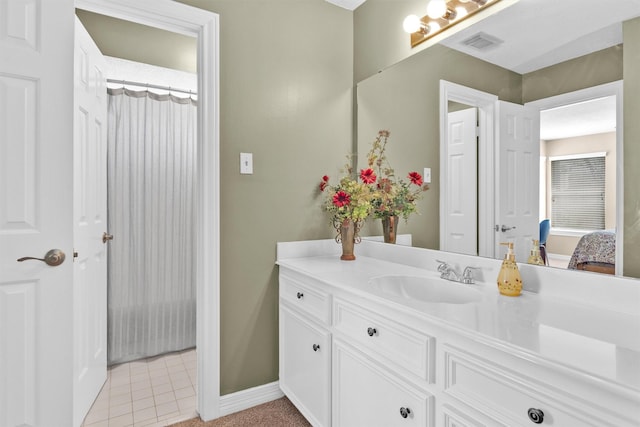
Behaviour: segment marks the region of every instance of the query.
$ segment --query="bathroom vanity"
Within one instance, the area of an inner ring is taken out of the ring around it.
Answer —
[[[500,296],[495,283],[501,261],[363,240],[356,248],[356,261],[340,261],[338,244],[331,240],[278,243],[280,298],[280,387],[312,425],[341,427],[374,426],[529,426],[536,424],[555,426],[640,426],[640,281],[629,279],[520,264],[525,290],[520,297]],[[461,272],[467,266],[474,267],[476,284],[463,284],[442,279],[436,269],[442,260]]]

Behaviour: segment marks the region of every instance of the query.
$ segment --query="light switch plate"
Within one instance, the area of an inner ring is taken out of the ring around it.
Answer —
[[[252,153],[240,153],[240,173],[243,174],[253,174],[253,162]]]
[[[431,183],[431,168],[424,168],[423,179],[424,183]]]

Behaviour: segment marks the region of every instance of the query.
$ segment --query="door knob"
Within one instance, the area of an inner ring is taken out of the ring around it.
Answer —
[[[28,260],[36,260],[44,262],[50,266],[57,266],[63,263],[65,259],[65,254],[62,250],[56,249],[51,249],[46,253],[44,258],[28,257],[24,257],[17,259],[18,262],[22,262]]]
[[[106,232],[104,232],[102,238],[103,243],[106,243],[108,241],[113,240],[113,235],[109,234]]]

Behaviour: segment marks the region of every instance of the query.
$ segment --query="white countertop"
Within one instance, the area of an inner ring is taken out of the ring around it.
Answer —
[[[473,334],[480,334],[483,339],[499,344],[514,352],[525,353],[532,357],[562,365],[636,393],[640,391],[640,304],[634,313],[635,300],[624,310],[615,310],[610,307],[599,308],[580,299],[574,300],[566,296],[558,298],[557,289],[550,293],[525,291],[518,297],[508,297],[500,295],[495,284],[495,277],[490,277],[501,262],[494,260],[477,261],[481,264],[486,263],[484,278],[486,282],[470,285],[482,292],[482,299],[478,302],[463,304],[443,304],[397,299],[372,292],[369,282],[370,278],[386,275],[403,275],[431,277],[441,281],[435,267],[425,268],[381,259],[378,248],[361,250],[365,255],[358,255],[356,261],[341,261],[336,251],[325,241],[320,241],[320,250],[287,251],[286,247],[279,246],[277,263],[281,266],[312,277],[331,286],[353,292],[357,296],[388,304],[393,307],[402,308],[418,317]],[[397,248],[390,251],[408,253],[415,251],[425,251],[415,248]],[[446,254],[448,262],[457,259],[455,254]],[[459,255],[461,262],[476,259]],[[444,253],[430,250],[437,256]],[[632,287],[631,297],[637,297]],[[534,289],[546,288],[535,284]],[[335,253],[325,255],[326,249]],[[433,259],[426,263],[433,266]],[[632,280],[632,286],[640,282]],[[392,245],[376,244],[380,247]],[[389,258],[398,257],[392,254]]]

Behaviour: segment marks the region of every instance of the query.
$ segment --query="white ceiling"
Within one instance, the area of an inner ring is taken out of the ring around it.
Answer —
[[[442,44],[518,73],[523,74],[599,50],[622,43],[622,22],[629,19],[640,16],[640,0],[519,0],[518,2],[443,40]],[[482,51],[466,46],[461,42],[480,32],[485,33],[504,42],[487,51]]]
[[[601,98],[542,111],[540,117],[540,138],[543,140],[552,140],[587,135],[591,135],[616,131],[616,99],[613,95],[609,97]]]
[[[357,8],[359,6],[367,0],[325,0],[328,2],[344,8],[349,10],[353,10]]]

